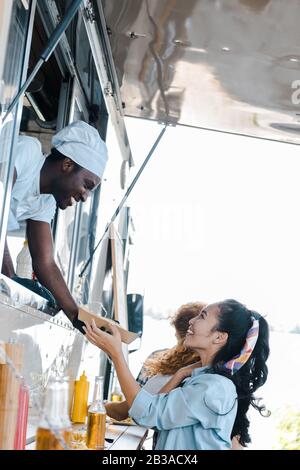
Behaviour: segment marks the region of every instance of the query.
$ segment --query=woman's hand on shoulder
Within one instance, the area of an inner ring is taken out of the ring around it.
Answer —
[[[181,368],[177,371],[166,385],[161,389],[159,393],[168,393],[178,387],[183,380],[188,377],[191,376],[193,370],[196,368],[202,367],[200,360],[199,362]]]
[[[190,377],[194,369],[202,367],[201,361],[199,361],[195,363],[184,367],[180,368],[175,374],[178,378],[181,381],[188,377]]]

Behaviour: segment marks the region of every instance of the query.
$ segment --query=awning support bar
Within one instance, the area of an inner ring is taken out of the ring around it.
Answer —
[[[92,260],[95,253],[98,248],[109,230],[110,227],[120,212],[125,203],[138,180],[158,145],[166,130],[169,124],[166,124],[155,141],[152,147],[144,161],[133,180],[129,186],[125,194],[105,228],[102,236],[99,241],[94,248],[89,258],[85,264],[79,276],[81,278]]]

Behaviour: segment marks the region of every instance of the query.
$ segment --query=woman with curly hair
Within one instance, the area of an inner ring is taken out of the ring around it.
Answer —
[[[265,411],[264,406],[260,406],[253,393],[267,381],[268,369],[266,364],[269,354],[269,332],[268,325],[264,317],[235,300],[226,300],[206,306],[196,317],[191,319],[185,342],[186,347],[195,351],[200,356],[200,362],[179,369],[158,394],[154,395],[141,388],[132,375],[123,356],[121,338],[118,330],[115,326],[111,326],[111,334],[102,331],[93,323],[86,326],[87,339],[108,354],[114,363],[119,382],[129,407],[129,415],[141,426],[158,429],[159,433],[156,450],[231,450],[231,434],[239,435],[241,444],[246,445],[250,440],[247,412],[251,405],[261,413]]]

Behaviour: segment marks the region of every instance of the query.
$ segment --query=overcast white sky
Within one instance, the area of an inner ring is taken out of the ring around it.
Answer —
[[[213,301],[231,297],[239,300],[263,314],[267,314],[273,324],[287,329],[300,322],[299,315],[300,225],[300,149],[296,146],[191,129],[177,127],[169,128],[130,198],[136,227],[135,244],[132,255],[129,291],[145,292],[146,306],[159,311],[177,307],[183,303],[194,300]],[[136,167],[142,162],[161,128],[158,124],[129,118],[126,122]]]

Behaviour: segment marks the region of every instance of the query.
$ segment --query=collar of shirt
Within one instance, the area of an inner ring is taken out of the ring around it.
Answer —
[[[211,367],[212,366],[203,366],[205,367],[201,367],[193,369],[191,376],[193,377],[199,375],[203,373]]]

